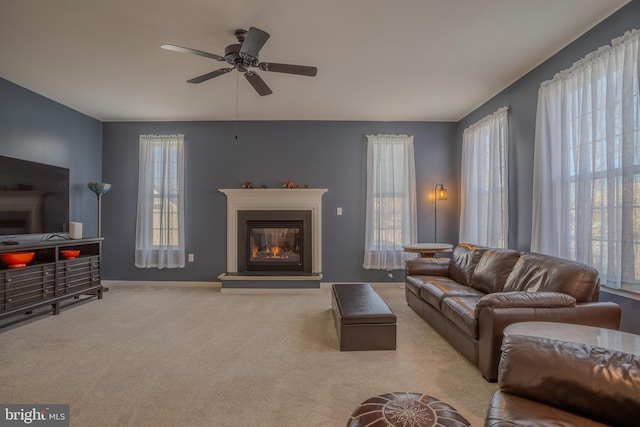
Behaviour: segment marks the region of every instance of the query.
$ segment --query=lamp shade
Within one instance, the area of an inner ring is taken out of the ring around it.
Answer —
[[[442,183],[439,188],[436,192],[436,196],[437,200],[447,200],[447,189],[442,186]]]
[[[111,184],[107,183],[106,183],[89,182],[87,185],[89,189],[91,189],[94,193],[99,194],[103,194],[108,192],[111,188]]]

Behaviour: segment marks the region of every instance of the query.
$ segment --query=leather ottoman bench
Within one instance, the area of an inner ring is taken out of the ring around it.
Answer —
[[[385,350],[396,350],[396,317],[394,313],[376,292],[370,284],[332,284],[332,309],[339,341],[340,351]]]

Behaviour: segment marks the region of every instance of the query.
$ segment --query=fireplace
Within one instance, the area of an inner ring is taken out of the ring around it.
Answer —
[[[311,273],[311,238],[311,211],[253,210],[238,211],[238,272],[273,273],[296,272]]]
[[[230,291],[280,289],[319,289],[322,276],[322,195],[328,190],[324,189],[220,189],[227,197],[227,271],[219,275],[222,291]]]

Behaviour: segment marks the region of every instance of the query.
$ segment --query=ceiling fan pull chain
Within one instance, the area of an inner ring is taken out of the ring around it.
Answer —
[[[238,108],[239,100],[239,73],[236,73],[236,100],[235,129],[235,138],[237,141],[238,137],[238,112],[239,106]]]

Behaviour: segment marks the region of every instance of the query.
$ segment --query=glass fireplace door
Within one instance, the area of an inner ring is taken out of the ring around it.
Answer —
[[[246,267],[248,271],[303,271],[303,221],[247,221]]]

